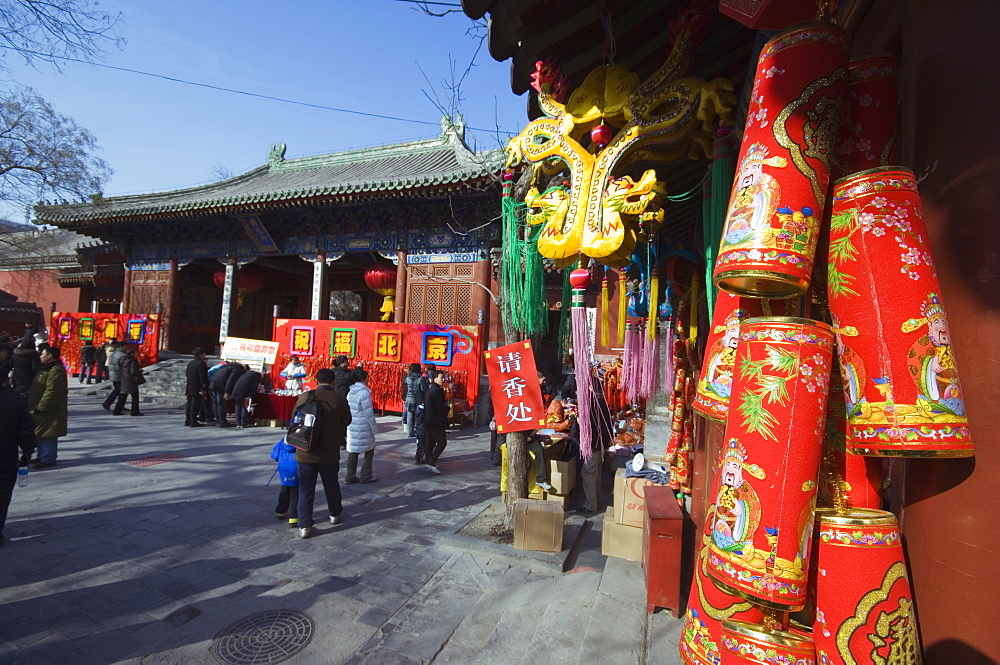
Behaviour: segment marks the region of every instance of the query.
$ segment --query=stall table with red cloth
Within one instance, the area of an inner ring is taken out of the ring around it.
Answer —
[[[290,421],[298,395],[282,395],[265,393],[255,395],[253,399],[254,409],[253,417],[257,420],[267,420]]]
[[[98,348],[109,340],[127,341],[138,346],[137,358],[141,367],[158,363],[159,330],[159,314],[129,314],[62,312],[55,311],[51,316],[48,344],[60,347],[63,364],[71,375],[80,372],[80,349],[88,339]]]
[[[280,344],[278,362],[271,368],[271,377],[276,388],[285,385],[280,373],[287,363],[289,356],[295,355],[304,363],[307,373],[305,388],[315,388],[315,373],[322,368],[332,368],[334,358],[343,354],[350,359],[349,366],[354,367],[361,363],[370,376],[369,382],[374,408],[393,411],[402,411],[402,380],[410,363],[418,363],[423,367],[432,364],[449,375],[450,406],[457,413],[472,413],[478,397],[481,336],[481,326],[445,326],[395,323],[292,319],[276,318],[272,339]],[[255,416],[265,418],[260,412],[256,411]]]

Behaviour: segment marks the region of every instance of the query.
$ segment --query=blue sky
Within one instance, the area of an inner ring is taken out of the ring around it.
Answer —
[[[286,142],[288,158],[439,135],[440,113],[423,93],[432,91],[420,69],[444,98],[448,95],[441,82],[450,78],[449,55],[460,75],[476,51],[477,41],[465,34],[473,23],[461,13],[435,18],[416,12],[406,3],[389,0],[209,0],[106,0],[101,7],[123,12],[124,50],[108,52],[102,63],[203,83],[317,104],[432,122],[424,125],[362,117],[238,95],[83,64],[65,63],[62,74],[43,64],[32,70],[8,52],[9,79],[32,87],[59,110],[96,135],[103,157],[116,172],[104,188],[107,195],[166,190],[211,182],[217,166],[238,174],[265,163],[271,143]],[[467,126],[518,133],[525,122],[525,99],[509,92],[509,63],[495,63],[483,45],[461,89]],[[495,133],[471,132],[470,141],[481,149],[499,147]],[[9,216],[23,222],[23,212]]]

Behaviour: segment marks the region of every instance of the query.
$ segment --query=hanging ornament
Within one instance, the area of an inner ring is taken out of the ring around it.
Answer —
[[[722,622],[721,650],[721,662],[725,665],[772,665],[776,663],[785,663],[799,665],[816,665],[816,651],[812,638],[804,633],[798,633],[772,628],[766,625],[751,624],[743,621],[728,620]]]
[[[265,278],[253,269],[248,266],[236,271],[234,275],[234,289],[237,295],[237,300],[236,304],[237,308],[242,307],[244,300],[246,296],[263,288],[266,282]],[[223,268],[214,272],[213,277],[213,282],[219,289],[224,289],[226,274],[226,270]]]
[[[808,288],[830,176],[832,150],[838,126],[850,44],[847,34],[835,25],[809,24],[777,35],[765,45],[759,58],[734,183],[713,277],[717,287],[743,296],[782,298],[803,294]]]
[[[820,507],[816,512],[815,618],[813,624],[813,635],[820,663],[832,665],[881,665],[887,663],[920,663],[922,653],[911,589],[908,579],[900,532],[894,514],[884,511],[858,508],[845,512]]]
[[[613,130],[602,121],[590,131],[591,140],[598,150],[601,150],[610,143],[613,137]]]
[[[849,430],[847,447],[855,453],[878,456],[965,457],[975,454],[950,338],[950,332],[932,256],[927,241],[928,235],[914,173],[899,166],[859,173],[839,181],[834,190],[830,239],[828,294],[837,340]]]
[[[580,453],[583,460],[588,461],[594,453],[593,425],[591,421],[593,390],[590,362],[589,333],[585,303],[585,291],[591,280],[591,273],[582,267],[572,271],[569,276],[569,282],[572,288],[572,335],[574,358],[574,369],[577,382],[578,418],[580,433]]]
[[[840,125],[836,146],[835,172],[834,177],[838,179],[847,175],[874,168],[898,164],[899,147],[896,138],[898,108],[896,79],[897,69],[896,58],[888,53],[851,60],[848,70],[848,81],[845,91],[845,116]]]
[[[704,417],[724,423],[728,415],[737,343],[741,323],[748,318],[761,315],[761,300],[741,297],[721,290],[716,301],[714,316],[706,342],[704,358],[693,408]]]
[[[364,281],[370,289],[383,296],[383,301],[380,311],[382,315],[380,321],[389,321],[393,315],[395,306],[394,302],[396,277],[397,271],[396,266],[387,262],[379,262],[368,268],[364,274]]]
[[[716,469],[720,481],[712,523],[708,568],[713,577],[755,603],[784,610],[801,608],[805,604],[812,519],[821,454],[834,335],[825,323],[794,317],[757,317],[741,324],[724,446]]]

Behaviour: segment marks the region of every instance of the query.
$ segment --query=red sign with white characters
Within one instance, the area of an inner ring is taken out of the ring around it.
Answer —
[[[484,353],[491,390],[497,433],[506,433],[536,429],[545,425],[545,408],[538,379],[536,366],[530,341],[525,341],[498,347]]]

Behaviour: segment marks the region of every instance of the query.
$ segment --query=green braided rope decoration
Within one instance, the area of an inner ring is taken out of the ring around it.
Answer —
[[[537,249],[537,240],[543,225],[528,228],[524,223],[527,206],[515,200],[509,193],[509,188],[505,186],[505,192],[501,204],[503,231],[502,246],[501,277],[503,292],[503,321],[506,334],[518,331],[528,336],[548,332],[548,315],[545,291],[542,258]]]
[[[577,264],[565,267],[563,274],[563,286],[561,298],[561,308],[558,333],[557,348],[564,356],[568,352],[572,340],[571,311],[571,306],[572,288],[569,279],[570,274]]]
[[[712,278],[728,210],[730,196],[735,176],[735,159],[731,139],[726,131],[716,143],[707,188],[709,192],[707,199],[707,205],[703,205],[703,218],[704,254],[706,265],[705,283],[709,318],[711,319],[718,290],[714,285]]]

